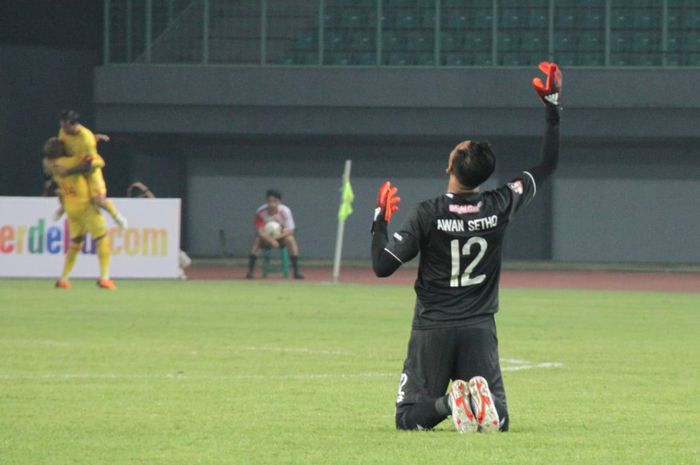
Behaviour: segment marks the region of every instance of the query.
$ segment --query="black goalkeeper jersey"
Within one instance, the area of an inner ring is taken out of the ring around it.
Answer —
[[[469,324],[476,317],[495,313],[498,309],[498,293],[503,239],[505,231],[513,216],[533,199],[536,193],[536,184],[533,175],[526,171],[519,177],[495,190],[468,194],[447,194],[421,203],[415,208],[402,226],[388,241],[384,250],[401,263],[409,261],[420,252],[420,262],[415,288],[417,296],[413,324],[413,329],[451,327]]]

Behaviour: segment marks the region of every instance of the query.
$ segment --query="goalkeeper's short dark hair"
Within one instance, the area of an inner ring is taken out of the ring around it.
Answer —
[[[495,156],[489,143],[485,142],[470,142],[466,149],[459,149],[457,150],[452,163],[454,174],[460,183],[466,187],[475,188],[487,180],[495,170],[496,163]]]
[[[280,200],[282,199],[282,195],[280,191],[275,189],[268,189],[266,192],[266,198],[271,197],[278,198],[276,199]]]

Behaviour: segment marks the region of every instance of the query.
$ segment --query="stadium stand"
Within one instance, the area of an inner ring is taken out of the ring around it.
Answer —
[[[529,66],[545,59],[554,59],[567,66],[698,66],[700,53],[700,3],[683,0],[500,0],[237,0],[152,0],[148,2],[129,2],[125,0],[108,0],[107,49],[105,60],[112,63],[185,63],[266,65],[345,66]]]

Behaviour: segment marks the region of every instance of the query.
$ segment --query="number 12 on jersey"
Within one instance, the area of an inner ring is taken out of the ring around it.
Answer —
[[[482,274],[472,277],[471,274],[475,268],[485,255],[488,245],[487,241],[480,237],[471,237],[460,249],[459,240],[455,239],[451,241],[451,272],[450,287],[465,287],[482,283],[485,279],[486,275]],[[466,268],[460,277],[461,256],[470,257],[472,248],[476,245],[478,247],[478,251],[475,257],[467,264]]]

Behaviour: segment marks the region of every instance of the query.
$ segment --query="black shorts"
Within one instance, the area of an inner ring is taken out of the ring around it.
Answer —
[[[397,421],[411,405],[420,402],[429,401],[445,395],[451,380],[460,379],[467,381],[475,376],[482,376],[487,380],[500,418],[506,420],[504,429],[507,429],[507,408],[506,399],[499,361],[496,327],[493,314],[475,321],[472,325],[452,328],[413,330],[408,345],[408,352],[400,379],[396,408]]]

